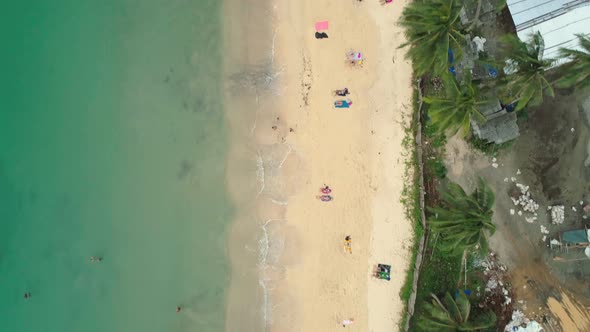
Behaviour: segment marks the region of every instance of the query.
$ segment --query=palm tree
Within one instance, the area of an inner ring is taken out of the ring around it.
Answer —
[[[407,42],[399,47],[411,46],[406,57],[412,60],[417,76],[433,71],[437,75],[448,71],[449,50],[454,51],[456,59],[460,59],[461,47],[464,42],[464,35],[460,32],[461,28],[459,17],[461,3],[457,0],[430,0],[426,1],[413,1],[404,9],[400,23],[406,30]]]
[[[559,54],[560,58],[568,58],[572,61],[561,68],[562,72],[562,77],[557,81],[556,85],[561,88],[566,88],[574,86],[584,89],[590,87],[590,38],[582,34],[577,34],[578,42],[582,50],[577,50],[565,48],[559,48]]]
[[[430,118],[433,124],[441,132],[453,135],[461,129],[464,136],[468,135],[472,120],[482,124],[486,119],[480,110],[481,107],[490,103],[490,100],[481,100],[479,90],[475,84],[471,82],[470,74],[466,74],[462,84],[459,84],[455,78],[449,74],[442,75],[446,92],[446,95],[442,97],[425,97],[424,101],[430,105],[428,112]]]
[[[492,222],[492,217],[493,213],[492,209],[495,199],[492,191],[482,178],[479,178],[477,186],[472,195],[467,195],[460,185],[452,182],[449,183],[446,190],[441,193],[442,204],[436,207],[428,208],[431,215],[428,221],[433,232],[439,234],[441,239],[440,248],[445,251],[457,253],[464,250],[464,255],[467,250],[478,246],[481,252],[486,252],[488,247],[487,236],[489,232],[491,236],[495,231],[495,226]]]
[[[490,311],[475,317],[471,316],[471,305],[467,297],[461,289],[458,296],[454,298],[447,292],[444,298],[444,305],[436,295],[432,294],[432,303],[425,303],[425,314],[419,319],[418,324],[423,330],[430,331],[475,331],[492,327],[495,325],[496,317],[494,313]]]
[[[543,59],[544,43],[542,35],[538,32],[532,35],[526,43],[521,41],[514,35],[503,36],[502,41],[504,48],[505,56],[508,60],[508,74],[503,82],[504,88],[504,92],[510,100],[509,104],[517,103],[516,110],[522,110],[526,105],[535,106],[542,104],[544,94],[553,98],[554,94],[552,86],[545,77],[545,71],[551,67],[554,61],[550,59]]]

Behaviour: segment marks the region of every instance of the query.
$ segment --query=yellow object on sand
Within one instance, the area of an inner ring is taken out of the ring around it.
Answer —
[[[346,253],[347,252],[351,254],[352,254],[352,249],[351,244],[352,246],[352,241],[350,240],[345,240],[344,245]]]

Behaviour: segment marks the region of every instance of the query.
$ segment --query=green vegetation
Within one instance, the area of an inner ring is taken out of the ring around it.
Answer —
[[[562,88],[577,87],[575,88],[586,89],[590,86],[590,38],[582,34],[578,35],[577,34],[579,46],[583,49],[583,51],[564,48],[559,48],[559,56],[562,58],[570,58],[572,61],[562,67],[562,77],[556,82],[556,86]]]
[[[422,269],[420,271],[415,307],[415,312],[410,325],[410,331],[417,331],[417,322],[424,316],[425,306],[428,302],[430,294],[443,294],[448,291],[453,290],[457,288],[461,273],[461,262],[462,256],[459,254],[445,253],[438,248],[438,238],[430,236],[427,242]]]
[[[468,298],[463,291],[459,291],[458,296],[454,297],[447,292],[442,303],[436,295],[432,294],[432,302],[425,304],[425,315],[419,320],[419,326],[426,331],[476,331],[482,329],[491,327],[495,325],[496,318],[494,313],[490,312],[476,316],[471,315],[471,305]]]
[[[400,23],[406,30],[407,42],[400,47],[410,46],[407,56],[412,60],[416,76],[420,76],[430,72],[440,74],[448,71],[448,52],[450,48],[455,52],[457,60],[460,56],[462,47],[464,43],[464,35],[460,32],[461,24],[459,18],[461,7],[461,1],[455,0],[431,0],[427,1],[414,1],[405,7],[401,18]]]
[[[405,135],[403,142],[405,157],[405,175],[404,187],[402,193],[401,203],[405,206],[406,215],[411,221],[413,225],[413,239],[412,243],[410,264],[404,281],[400,291],[400,297],[405,304],[400,324],[399,326],[402,331],[407,319],[407,305],[412,292],[413,281],[418,250],[419,242],[424,233],[421,221],[420,194],[420,175],[415,140],[418,129],[419,121],[418,116],[419,112],[418,107],[418,91],[414,88],[413,95],[413,105],[414,109],[413,116],[410,122],[406,124]]]
[[[499,155],[499,153],[511,147],[514,143],[514,141],[509,141],[504,143],[498,144],[482,139],[472,136],[468,141],[473,148],[489,156],[495,157]],[[526,115],[527,113],[525,109],[517,114],[521,114]]]
[[[447,169],[443,161],[439,158],[435,158],[431,159],[428,159],[425,164],[425,167],[428,169],[429,173],[433,174],[439,179],[443,179],[446,177],[447,173]]]
[[[545,76],[547,70],[553,65],[553,60],[542,59],[543,55],[544,43],[541,34],[538,32],[532,35],[526,43],[521,41],[516,35],[510,35],[504,36],[501,41],[503,45],[504,54],[510,65],[510,74],[505,77],[502,83],[502,88],[504,96],[510,101],[509,104],[516,103],[516,111],[521,110],[528,105],[531,106],[536,106],[541,104],[543,100],[543,95],[554,97],[554,91],[551,85]]]
[[[469,134],[472,119],[478,122],[483,123],[486,119],[479,109],[483,106],[489,104],[489,101],[479,100],[479,91],[476,85],[472,83],[468,74],[463,84],[459,84],[455,78],[449,74],[445,74],[442,76],[446,93],[443,97],[425,97],[424,101],[430,105],[428,113],[433,124],[442,132],[454,135],[457,131],[461,130],[464,137]]]
[[[493,193],[489,187],[482,178],[479,178],[477,186],[471,195],[467,195],[462,187],[455,183],[449,182],[445,191],[441,192],[442,201],[440,205],[428,209],[431,216],[428,218],[429,225],[432,231],[440,236],[441,242],[440,247],[443,251],[456,253],[478,247],[485,253],[488,247],[487,233],[493,234],[495,230],[495,226],[492,222],[492,209],[495,198]]]
[[[494,194],[483,180],[479,179],[475,190],[468,195],[459,185],[446,180],[447,170],[443,161],[447,135],[461,131],[465,138],[470,132],[472,120],[483,124],[486,119],[480,110],[490,102],[483,97],[482,89],[494,89],[502,101],[516,103],[518,110],[542,101],[543,95],[553,96],[553,89],[544,76],[552,61],[542,60],[542,39],[538,35],[525,44],[514,37],[502,38],[505,51],[503,59],[494,59],[488,56],[481,60],[497,68],[508,58],[516,72],[489,82],[475,82],[469,73],[460,72],[460,80],[449,74],[449,50],[453,51],[455,62],[460,61],[465,41],[464,33],[478,28],[475,22],[468,27],[461,26],[459,15],[463,2],[455,0],[415,0],[404,9],[400,23],[405,28],[408,41],[402,47],[409,46],[408,57],[412,60],[415,74],[423,79],[424,108],[418,109],[418,91],[414,95],[415,114],[412,123],[407,129],[404,144],[408,153],[406,165],[406,178],[402,201],[406,207],[406,213],[415,225],[411,265],[399,295],[406,304],[411,295],[418,244],[424,234],[426,240],[418,282],[414,314],[410,326],[411,331],[470,331],[492,327],[496,321],[494,315],[470,304],[463,292],[456,297],[449,295],[459,288],[474,287],[482,283],[481,271],[465,266],[487,251],[487,239],[496,229],[491,221]],[[421,151],[423,156],[424,184],[427,209],[428,228],[424,230],[421,223],[419,166],[415,147],[415,139],[421,121],[422,127]],[[494,154],[511,143],[499,146],[470,136],[471,144],[490,154]],[[481,0],[469,0],[477,5],[476,17],[480,12]],[[400,328],[405,327],[407,316],[405,309]],[[504,0],[496,0],[499,9],[503,6]],[[477,295],[471,295],[471,301],[480,301]],[[446,183],[446,190],[441,191],[441,182]],[[442,296],[442,303],[436,296]]]

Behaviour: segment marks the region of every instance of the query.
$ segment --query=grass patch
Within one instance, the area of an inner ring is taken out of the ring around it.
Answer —
[[[416,323],[423,314],[424,304],[430,302],[430,294],[432,293],[438,296],[444,295],[447,291],[452,292],[457,288],[460,277],[462,255],[444,253],[437,247],[435,238],[431,237],[428,242],[423,263],[423,268],[421,269],[416,300],[415,311],[410,327],[410,331],[419,331]]]
[[[428,170],[428,173],[432,174],[438,178],[440,179],[444,179],[445,178],[447,173],[447,169],[443,162],[440,158],[432,157],[434,158],[429,158],[425,163],[425,168],[429,169]]]
[[[413,239],[412,243],[410,264],[402,286],[400,290],[400,297],[405,304],[402,314],[402,319],[399,326],[402,331],[407,321],[407,311],[408,301],[412,292],[412,288],[415,270],[415,265],[418,252],[419,242],[424,232],[421,222],[420,195],[420,176],[417,152],[417,148],[415,138],[418,131],[418,122],[419,108],[418,91],[414,87],[413,96],[413,108],[412,117],[405,129],[405,136],[403,142],[405,160],[405,179],[401,199],[401,203],[405,206],[406,217],[412,222],[413,228]]]
[[[473,136],[468,141],[471,147],[489,156],[496,157],[502,152],[508,150],[514,144],[514,140],[510,141],[500,144],[496,144],[483,139],[478,138]]]

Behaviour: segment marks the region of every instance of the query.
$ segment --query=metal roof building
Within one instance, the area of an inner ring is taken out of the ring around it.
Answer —
[[[576,34],[583,34],[590,35],[590,0],[507,0],[507,4],[513,19],[518,35],[521,40],[527,40],[529,35],[539,31],[544,38],[545,46],[544,58],[556,58],[559,47],[574,48],[578,48]]]

